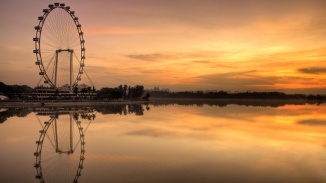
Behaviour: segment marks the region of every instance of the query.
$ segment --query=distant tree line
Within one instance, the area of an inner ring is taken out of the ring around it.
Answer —
[[[113,88],[104,87],[97,92],[96,99],[141,99],[143,95],[145,90],[143,85],[137,85],[133,87],[125,85],[120,85],[120,86]],[[149,95],[146,95],[146,96],[148,100]]]
[[[150,95],[154,98],[200,98],[221,99],[309,99],[322,100],[326,100],[326,95],[316,95],[294,94],[287,94],[280,92],[246,92],[230,93],[222,90],[220,91],[184,91],[180,92],[158,91],[149,91]]]
[[[154,98],[195,98],[218,99],[300,99],[317,100],[326,101],[326,95],[319,95],[291,94],[287,94],[280,92],[239,92],[231,93],[223,90],[219,91],[188,91],[172,92],[168,89],[164,89],[160,90],[158,87],[153,90],[147,90],[144,97],[145,90],[143,85],[130,86],[124,85],[120,85],[113,88],[105,87],[100,89],[96,91],[94,87],[84,88],[80,90],[76,87],[73,92],[77,94],[81,94],[84,96],[88,95],[90,97],[100,100],[110,100],[121,99],[138,100],[143,99],[148,100],[150,96]],[[7,85],[0,81],[0,93],[12,98],[24,93],[32,93],[36,90],[26,85]],[[59,91],[55,91],[54,95],[58,95]]]
[[[106,99],[110,100],[113,99],[127,99],[136,100],[141,99],[143,95],[145,90],[143,85],[130,86],[124,85],[120,85],[120,86],[113,88],[106,87],[102,88],[99,90],[95,90],[94,86],[93,88],[89,87],[80,89],[77,87],[74,88],[72,92],[76,94],[76,96],[84,96],[94,97],[94,99],[101,99],[99,100]],[[49,89],[49,87],[39,86],[34,89],[26,85],[7,85],[2,82],[0,82],[0,94],[1,94],[5,95],[11,99],[12,98],[24,98],[19,96],[19,94],[23,94],[36,92],[36,89]],[[54,99],[56,98],[54,97],[59,95],[60,91],[57,89],[53,94],[53,99]],[[143,98],[147,99],[149,98],[149,94],[148,94]]]
[[[0,82],[0,94],[3,94],[9,97],[10,98],[12,98],[15,94],[30,93],[34,92],[34,89],[26,85],[7,85],[2,82]]]

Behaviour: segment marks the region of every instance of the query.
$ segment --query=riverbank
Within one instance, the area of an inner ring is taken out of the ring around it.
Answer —
[[[189,98],[151,98],[151,100],[155,101],[155,105],[186,105],[184,106],[193,105],[201,106],[205,105],[214,106],[225,107],[228,105],[251,106],[256,107],[278,107],[288,105],[307,105],[305,104],[314,105],[318,105],[325,104],[325,101],[321,100],[296,99],[211,99]]]
[[[153,103],[153,101],[137,100],[117,100],[115,101],[0,101],[0,107],[4,108],[15,107],[53,107],[72,106],[95,106],[114,105],[118,105],[123,104],[121,105],[132,104],[144,104]]]
[[[199,105],[197,106],[207,105],[224,107],[228,105],[233,105],[261,107],[278,107],[286,105],[304,105],[308,104],[313,105],[318,105],[325,104],[326,102],[322,100],[293,99],[209,99],[187,98],[153,98],[150,100],[125,100],[91,101],[80,101],[76,100],[64,101],[6,101],[0,101],[0,108],[6,108],[35,107],[58,107],[91,106],[95,106],[118,105],[143,104],[164,105]]]

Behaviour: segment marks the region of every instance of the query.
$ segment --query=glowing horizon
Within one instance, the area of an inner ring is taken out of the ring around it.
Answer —
[[[223,0],[217,1],[207,0],[201,1],[187,0],[158,2],[142,0],[137,2],[126,0],[115,2],[96,0],[91,2],[82,0],[77,2],[69,0],[64,3],[69,6],[75,11],[84,32],[86,52],[85,69],[98,89],[102,87],[115,87],[121,84],[133,85],[142,83],[147,89],[156,86],[174,91],[189,90],[264,91],[281,91],[289,93],[326,93],[326,37],[326,22],[324,9],[326,2],[317,0],[307,1],[302,0],[292,1],[250,0],[246,1],[234,0],[229,1]],[[42,9],[53,3],[52,1],[31,2],[5,0],[1,9],[1,23],[5,26],[0,30],[1,36],[0,50],[1,56],[0,81],[9,84],[26,84],[34,87],[39,80],[38,67],[34,65],[35,56],[32,52],[34,46],[32,39],[35,34],[33,27],[38,24],[37,17],[42,15]],[[88,83],[87,77],[83,75],[82,80],[79,84]]]

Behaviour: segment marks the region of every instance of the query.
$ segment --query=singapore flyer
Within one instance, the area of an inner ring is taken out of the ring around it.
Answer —
[[[35,48],[32,52],[36,54],[36,60],[35,64],[39,67],[39,75],[43,76],[44,83],[55,89],[72,91],[74,87],[76,87],[81,79],[81,75],[84,73],[85,51],[85,45],[84,34],[81,28],[78,17],[74,14],[76,13],[70,9],[70,6],[67,6],[63,3],[49,4],[47,9],[43,9],[43,16],[38,17],[39,22],[37,26],[35,26],[36,34],[33,40],[35,44]]]

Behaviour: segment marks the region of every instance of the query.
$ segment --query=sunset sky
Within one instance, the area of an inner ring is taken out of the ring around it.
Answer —
[[[232,92],[241,91],[281,91],[289,93],[326,93],[326,0],[167,0],[163,1],[147,0],[66,0],[65,4],[70,6],[79,18],[84,33],[86,52],[85,69],[98,90],[103,87],[113,87],[123,84],[132,85],[141,84],[148,88],[156,86],[174,91],[189,90],[224,90]],[[34,28],[38,23],[37,17],[43,15],[42,10],[56,1],[42,0],[2,0],[0,8],[0,21],[1,25],[0,34],[0,81],[9,84],[25,84],[35,87],[39,81],[38,68],[35,64],[36,59],[33,53],[35,32]],[[82,83],[89,83],[86,77],[82,76]]]

